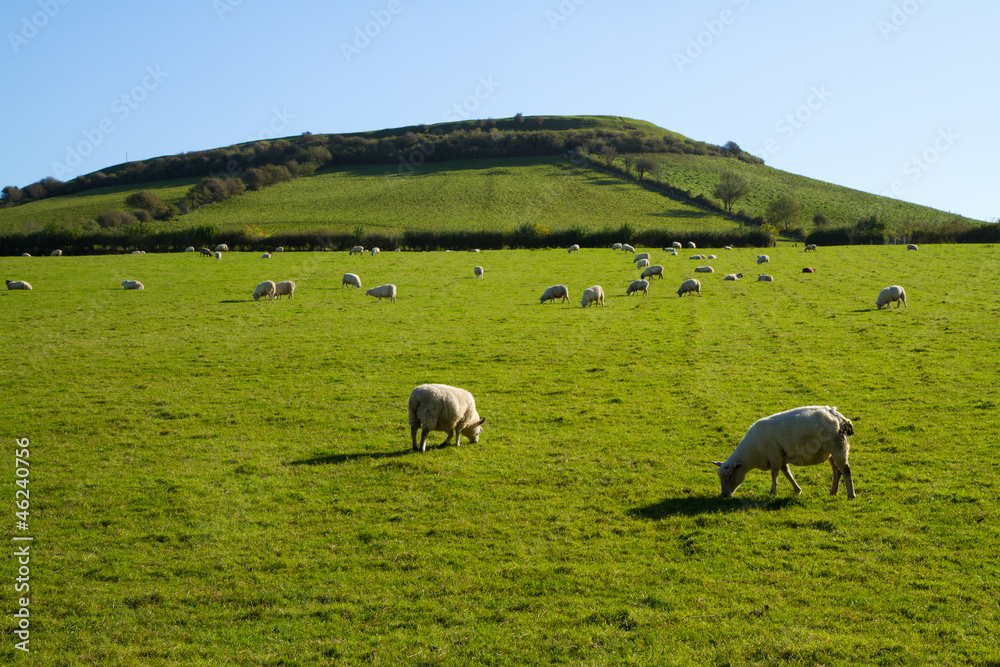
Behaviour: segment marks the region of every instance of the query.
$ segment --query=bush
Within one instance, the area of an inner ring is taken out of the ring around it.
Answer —
[[[123,210],[109,208],[96,216],[95,220],[101,228],[112,229],[129,226],[137,221],[137,217]]]

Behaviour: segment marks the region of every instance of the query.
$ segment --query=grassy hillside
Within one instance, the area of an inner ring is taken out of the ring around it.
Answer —
[[[227,254],[220,262],[186,254],[0,259],[0,273],[33,283],[34,292],[0,292],[1,391],[17,408],[0,411],[0,427],[9,441],[4,502],[15,499],[14,437],[30,440],[30,513],[27,531],[16,532],[10,514],[4,534],[31,537],[31,655],[14,651],[14,597],[8,594],[0,661],[28,665],[549,665],[995,665],[1000,646],[997,479],[1000,420],[996,323],[1000,294],[986,289],[969,308],[968,284],[990,284],[999,269],[996,248],[971,245],[916,253],[888,246],[769,251],[775,283],[721,282],[725,272],[755,273],[754,250],[720,251],[699,298],[672,293],[698,262],[651,251],[666,273],[645,298],[623,296],[635,273],[629,257],[608,250],[403,253],[351,257],[344,253]],[[805,403],[837,405],[855,423],[850,457],[858,498],[829,497],[830,466],[792,467],[803,494],[796,497],[783,477],[773,498],[768,473],[754,470],[732,500],[721,499],[712,461],[725,458],[751,423],[761,416]],[[471,389],[487,422],[479,444],[411,453],[405,403],[412,387],[439,381]],[[344,271],[359,273],[366,287],[392,282],[400,289],[396,305],[339,286]],[[296,280],[294,300],[253,302],[250,291],[263,278]],[[875,311],[878,289],[896,283],[907,287],[909,308]],[[572,305],[538,305],[541,290],[557,282],[570,286]],[[579,308],[580,291],[597,282],[608,294],[605,308]],[[122,278],[143,280],[144,292],[121,291]],[[471,277],[475,263],[487,269],[483,281]]]

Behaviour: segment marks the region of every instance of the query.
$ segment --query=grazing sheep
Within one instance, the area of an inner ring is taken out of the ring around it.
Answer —
[[[394,304],[396,300],[396,286],[393,284],[387,284],[372,288],[371,288],[366,291],[366,295],[369,296],[378,297],[379,304],[383,298],[388,298]]]
[[[211,258],[213,256],[213,252],[207,248],[204,247],[199,250],[200,255],[203,256]]]
[[[274,281],[266,280],[258,285],[253,292],[253,297],[256,302],[262,297],[266,296],[269,300],[273,298],[276,287]]]
[[[580,250],[580,246],[577,244],[573,244],[568,248],[568,252],[570,253],[577,252]]]
[[[630,296],[638,291],[642,291],[644,295],[648,295],[649,281],[642,279],[632,281],[627,290],[626,296]]]
[[[769,263],[769,256],[767,255],[758,255],[757,258],[756,263],[759,265],[765,263]]]
[[[50,256],[61,256],[63,252],[59,249],[55,249],[57,250],[53,250],[50,254]]]
[[[701,254],[697,254],[689,257],[689,259],[694,260],[703,260],[707,259],[707,256]]]
[[[671,256],[678,256],[678,253],[675,251],[671,253]]]
[[[652,265],[647,268],[641,273],[640,278],[645,279],[651,278],[653,276],[659,276],[660,279],[663,279],[663,265]]]
[[[275,290],[274,294],[275,298],[279,298],[282,296],[287,295],[289,299],[293,298],[295,287],[295,283],[292,281],[285,280],[287,281],[278,282],[275,286]]]
[[[775,414],[756,421],[748,430],[736,448],[725,462],[713,462],[718,468],[722,497],[730,498],[742,483],[749,469],[770,470],[772,478],[771,494],[777,493],[777,478],[780,471],[789,480],[796,494],[801,491],[787,465],[817,465],[829,460],[833,469],[831,495],[836,495],[842,475],[849,499],[855,498],[851,469],[848,463],[849,445],[848,437],[854,433],[852,422],[837,411],[837,407],[821,406],[804,406]]]
[[[901,286],[895,285],[884,288],[880,291],[876,303],[878,311],[884,306],[888,307],[892,302],[896,302],[897,310],[901,302],[904,307],[908,307],[906,304],[906,297],[904,289]]]
[[[276,247],[274,251],[276,253],[285,251],[283,250],[285,249],[281,246],[277,247]]]
[[[363,246],[358,245],[351,248],[349,252],[349,255],[359,254],[363,254],[364,250]]]
[[[222,254],[220,251],[216,251],[215,253],[214,251],[214,258],[217,260],[221,260],[222,256]]]
[[[622,248],[622,244],[620,243],[613,243],[611,247],[612,250],[621,250]]]
[[[132,280],[123,280],[121,283],[125,290],[143,290],[144,286],[141,282]]]
[[[360,278],[356,274],[350,273],[344,273],[342,280],[342,289],[346,286],[351,286],[360,289],[362,286]]]
[[[482,266],[475,266],[474,269],[474,274],[476,278],[483,278],[484,272],[484,270]]]
[[[696,249],[697,245],[693,242],[688,242],[687,244],[687,248],[690,249]]]
[[[186,252],[195,252],[195,248],[193,246],[189,246],[183,251]]]
[[[8,290],[24,290],[28,291],[32,290],[32,286],[25,281],[16,281],[6,280],[6,286]]]
[[[682,244],[680,242],[674,241],[676,242],[672,242],[671,247],[678,249],[682,248]]]
[[[714,273],[714,269],[710,266],[700,266],[695,269],[695,272],[702,273]]]
[[[802,269],[802,273],[815,273],[815,269],[812,267],[805,267]]]
[[[712,260],[717,259],[717,256],[713,254],[711,254],[707,256],[707,259]]]
[[[130,254],[134,255],[138,255],[143,254],[141,251],[137,250],[133,251],[132,250]]]
[[[632,260],[633,262],[637,262],[640,260],[644,259],[649,260],[651,255],[647,252],[643,252],[636,255],[635,256]]]
[[[805,252],[812,251],[817,251],[817,247],[816,244],[809,244],[805,246],[804,250]]]
[[[28,253],[22,253],[21,257],[30,257],[32,256]]]
[[[907,250],[912,250],[916,251],[919,250],[918,246],[914,244],[908,244],[907,246]]]
[[[682,297],[685,293],[698,294],[700,297],[700,291],[701,283],[696,279],[688,279],[682,283],[677,291],[678,295]]]
[[[645,258],[641,259],[636,262],[636,267],[634,268],[641,269],[649,266],[650,264],[649,260]]]
[[[772,275],[764,274],[759,274],[757,280],[760,282],[773,282],[773,277]]]
[[[595,305],[599,303],[603,308],[604,304],[604,293],[602,287],[598,285],[595,285],[584,290],[581,302],[581,307],[586,307],[590,305]]]
[[[214,250],[217,252],[228,252],[229,248],[227,244],[223,243],[217,245]]]
[[[271,258],[271,254],[266,252],[260,257],[264,259],[269,259]]]
[[[371,256],[375,256],[380,254],[380,249],[377,247],[373,247],[370,252]]]
[[[429,431],[444,431],[449,435],[440,447],[447,446],[454,434],[456,447],[459,447],[461,436],[465,436],[470,444],[477,444],[485,419],[478,416],[473,395],[465,389],[439,384],[424,384],[415,388],[409,396],[408,411],[413,451],[425,452]],[[421,440],[418,448],[416,436],[418,428],[421,428]]]
[[[477,248],[475,249],[474,249],[470,252],[476,253],[480,253],[481,251],[481,250]],[[400,251],[398,248],[395,250],[396,252]]]
[[[563,301],[568,302],[569,300],[568,288],[564,285],[555,285],[546,289],[540,299],[540,304],[550,299],[553,304],[557,298]]]
[[[634,247],[628,244],[622,244],[622,250],[625,252],[635,253],[635,251]]]
[[[725,248],[723,249],[728,250],[732,250],[735,248],[731,245],[728,245],[723,247]]]
[[[737,273],[735,274],[728,274],[722,279],[725,281],[738,281],[743,277],[743,273]]]

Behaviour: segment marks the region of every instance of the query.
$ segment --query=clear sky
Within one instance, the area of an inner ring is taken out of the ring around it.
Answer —
[[[835,2],[720,0],[697,2],[637,0],[287,0],[4,0],[0,5],[2,88],[0,95],[0,185],[25,186],[48,175],[64,180],[125,161],[217,147],[272,136],[359,131],[468,118],[500,118],[514,115],[605,114],[643,119],[692,138],[718,144],[731,140],[776,168],[981,219],[994,221],[1000,213],[992,192],[998,181],[1000,70],[996,34],[1000,21],[1000,3],[987,0],[846,0]]]

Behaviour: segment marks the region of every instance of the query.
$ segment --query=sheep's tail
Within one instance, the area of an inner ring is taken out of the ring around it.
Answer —
[[[854,431],[852,421],[838,412],[838,408],[834,405],[831,409],[840,422],[839,433],[842,435],[848,436],[853,435]]]

